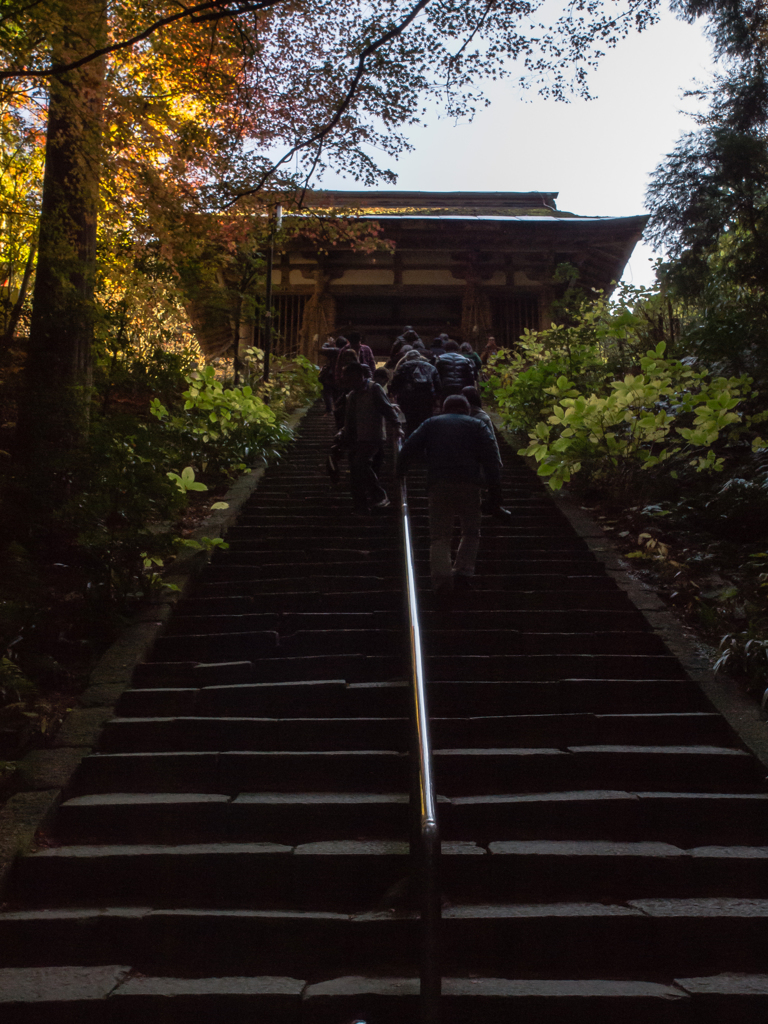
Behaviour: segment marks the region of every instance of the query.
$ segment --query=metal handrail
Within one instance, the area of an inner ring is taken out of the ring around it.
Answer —
[[[409,505],[405,479],[400,481],[400,498],[404,556],[411,674],[412,730],[411,748],[412,774],[411,806],[413,819],[410,843],[410,852],[420,905],[420,974],[419,1017],[421,1024],[438,1024],[441,989],[440,934],[441,906],[439,882],[440,843],[434,782],[432,750],[419,616]],[[399,452],[401,441],[398,436],[395,449]]]

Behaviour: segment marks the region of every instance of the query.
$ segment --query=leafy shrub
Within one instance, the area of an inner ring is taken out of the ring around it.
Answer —
[[[568,339],[569,329],[556,326],[545,332],[525,331],[513,353],[503,350],[489,360],[490,376],[483,388],[492,395],[507,428],[514,432],[526,433],[533,429],[552,403],[549,391],[559,377],[566,376],[585,384],[590,381],[598,382],[605,373],[605,367],[597,343]]]
[[[157,396],[149,402],[149,417],[123,413],[96,417],[88,445],[72,468],[73,496],[57,513],[58,527],[75,547],[85,575],[89,600],[119,601],[147,596],[164,587],[159,569],[175,554],[173,539],[190,492],[208,490],[209,485],[219,485],[263,459],[277,458],[293,435],[282,420],[287,404],[315,396],[317,371],[306,359],[275,374],[274,404],[269,406],[250,384],[234,388],[217,379],[213,365],[193,370],[180,378],[186,387],[165,403]],[[167,380],[172,382],[175,370],[172,366]]]
[[[740,476],[731,476],[706,504],[703,510],[707,527],[715,536],[723,536],[744,542],[753,541],[768,535],[768,477],[763,474],[753,479],[745,479]]]
[[[170,410],[157,399],[152,400],[150,412],[164,426],[165,448],[172,466],[188,465],[205,478],[224,479],[246,469],[258,459],[276,457],[292,436],[290,430],[281,422],[276,412],[267,405],[251,386],[227,387],[217,378],[213,365],[190,373],[186,378],[189,388],[182,393],[183,407]]]
[[[95,421],[87,448],[82,452],[73,467],[73,496],[55,513],[55,521],[62,536],[73,550],[71,556],[82,567],[86,595],[91,603],[148,595],[144,560],[146,553],[165,558],[171,551],[168,529],[180,516],[186,504],[186,496],[166,474],[180,454],[161,426],[123,415]]]
[[[551,488],[558,489],[582,469],[591,480],[605,486],[614,496],[624,498],[640,484],[639,473],[669,463],[665,468],[673,477],[684,463],[697,472],[723,469],[723,458],[713,449],[724,430],[741,420],[735,409],[750,384],[749,378],[709,379],[706,372],[698,372],[678,360],[664,359],[665,345],[663,341],[640,360],[641,373],[610,381],[602,394],[585,395],[564,376],[547,390],[553,401],[549,415],[530,432],[530,444],[519,453],[536,458],[539,475],[548,477]]]
[[[107,339],[98,355],[94,372],[94,386],[101,415],[105,415],[113,408],[123,409],[130,408],[140,412],[145,410],[154,396],[166,402],[173,402],[185,387],[186,377],[196,367],[196,355],[190,350],[174,352],[148,342],[128,342],[119,332],[114,339]]]
[[[0,757],[15,756],[31,741],[51,734],[59,726],[64,713],[39,693],[35,685],[10,658],[2,657],[0,661],[0,725],[3,731],[0,740]],[[0,786],[7,782],[13,772],[11,766],[6,762],[0,761]]]
[[[257,348],[248,348],[245,353],[245,363],[248,382],[257,390],[259,395],[273,410],[289,413],[298,407],[313,402],[319,395],[322,388],[319,379],[319,369],[301,354],[290,358],[280,357],[272,357],[270,361],[270,379],[265,383],[263,379],[264,367],[264,351]]]
[[[582,391],[601,390],[607,381],[618,375],[623,375],[635,367],[648,346],[648,299],[644,290],[623,287],[616,302],[610,302],[602,296],[562,310],[568,322],[538,331],[525,331],[512,352],[503,350],[490,360],[491,375],[484,388],[493,397],[508,429],[523,434],[530,432],[553,405],[549,391],[562,376]],[[630,301],[641,309],[642,315],[627,307]]]
[[[104,349],[97,370],[88,442],[69,459],[59,504],[33,516],[23,515],[24,502],[14,499],[13,478],[4,478],[2,505],[5,539],[0,548],[0,651],[14,643],[14,657],[34,682],[43,686],[45,676],[69,686],[73,676],[53,660],[62,657],[78,678],[89,670],[91,654],[109,643],[136,602],[167,589],[162,569],[186,547],[176,543],[186,508],[196,492],[225,486],[230,479],[264,459],[276,458],[293,435],[283,422],[289,409],[312,399],[318,391],[317,370],[306,359],[275,360],[271,385],[262,389],[259,381],[234,388],[216,379],[215,368],[192,369],[190,353],[165,351],[152,344],[134,345],[119,339]],[[223,545],[223,541],[199,542],[206,551]],[[54,667],[48,671],[41,663],[47,657]]]
[[[35,693],[34,684],[26,677],[18,666],[9,657],[1,657],[0,662],[0,705],[5,706],[9,704],[19,702]]]
[[[738,633],[725,634],[720,641],[720,655],[714,665],[715,672],[722,671],[745,676],[753,686],[765,686],[768,681],[768,639],[757,635],[752,631],[748,630]]]

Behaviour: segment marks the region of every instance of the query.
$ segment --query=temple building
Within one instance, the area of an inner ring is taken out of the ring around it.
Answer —
[[[375,221],[392,245],[387,251],[358,252],[348,243],[321,249],[310,233],[294,235],[284,251],[275,253],[273,265],[274,352],[287,355],[301,352],[317,362],[319,347],[329,335],[357,328],[381,358],[405,325],[412,325],[427,342],[442,331],[479,349],[491,333],[501,345],[512,346],[524,330],[549,326],[554,302],[567,286],[557,268],[566,263],[578,269],[580,287],[611,293],[644,229],[647,217],[584,217],[556,209],[557,192],[466,192],[338,191],[307,193],[306,212],[321,211]],[[231,350],[234,323],[222,323],[201,342],[208,359]],[[241,322],[239,348],[262,343],[262,325]],[[303,214],[289,214],[289,223]]]
[[[491,333],[502,345],[512,345],[524,330],[549,325],[553,302],[566,286],[555,279],[557,265],[570,264],[578,269],[582,288],[608,291],[618,281],[646,223],[646,217],[582,217],[556,209],[557,193],[471,192],[316,192],[308,198],[308,207],[339,209],[379,222],[385,238],[394,241],[394,251],[365,254],[341,247],[321,256],[299,238],[274,260],[273,283],[279,351],[302,351],[311,358],[327,334],[357,327],[378,355],[384,354],[405,325],[412,325],[425,339],[441,332],[479,347]]]

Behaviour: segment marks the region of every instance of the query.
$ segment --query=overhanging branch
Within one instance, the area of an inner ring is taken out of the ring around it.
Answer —
[[[315,132],[289,149],[271,168],[263,173],[255,187],[246,191],[236,194],[228,205],[232,205],[240,199],[256,194],[261,190],[272,175],[284,164],[300,151],[315,145],[322,147],[322,143],[338,124],[353,101],[366,72],[366,61],[376,52],[402,34],[422,11],[427,7],[431,0],[419,0],[404,18],[363,49],[359,57],[355,71],[347,90],[328,121]]]
[[[189,7],[184,5],[179,12],[157,20],[139,33],[127,39],[96,50],[85,56],[67,64],[50,66],[40,69],[11,68],[0,71],[0,81],[18,78],[49,78],[73,71],[99,58],[121,50],[127,49],[148,38],[165,27],[185,19],[195,22],[216,21],[249,13],[258,13],[278,5],[286,0],[256,0],[256,2],[232,3],[227,0],[205,0],[205,2]]]

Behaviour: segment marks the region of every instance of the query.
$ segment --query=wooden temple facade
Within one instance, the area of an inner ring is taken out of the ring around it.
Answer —
[[[582,217],[556,210],[557,193],[316,192],[309,197],[307,206],[342,211],[378,222],[385,237],[394,243],[393,251],[366,254],[342,247],[321,255],[299,236],[284,253],[276,254],[273,269],[273,307],[276,313],[275,351],[287,354],[301,352],[314,360],[327,334],[358,328],[377,354],[383,357],[405,325],[412,325],[427,342],[442,331],[479,349],[492,333],[500,344],[511,346],[524,330],[548,326],[553,302],[566,286],[555,281],[556,267],[567,262],[579,269],[581,287],[609,292],[620,276],[645,225],[646,217]],[[259,345],[261,331],[256,326],[253,341]]]

